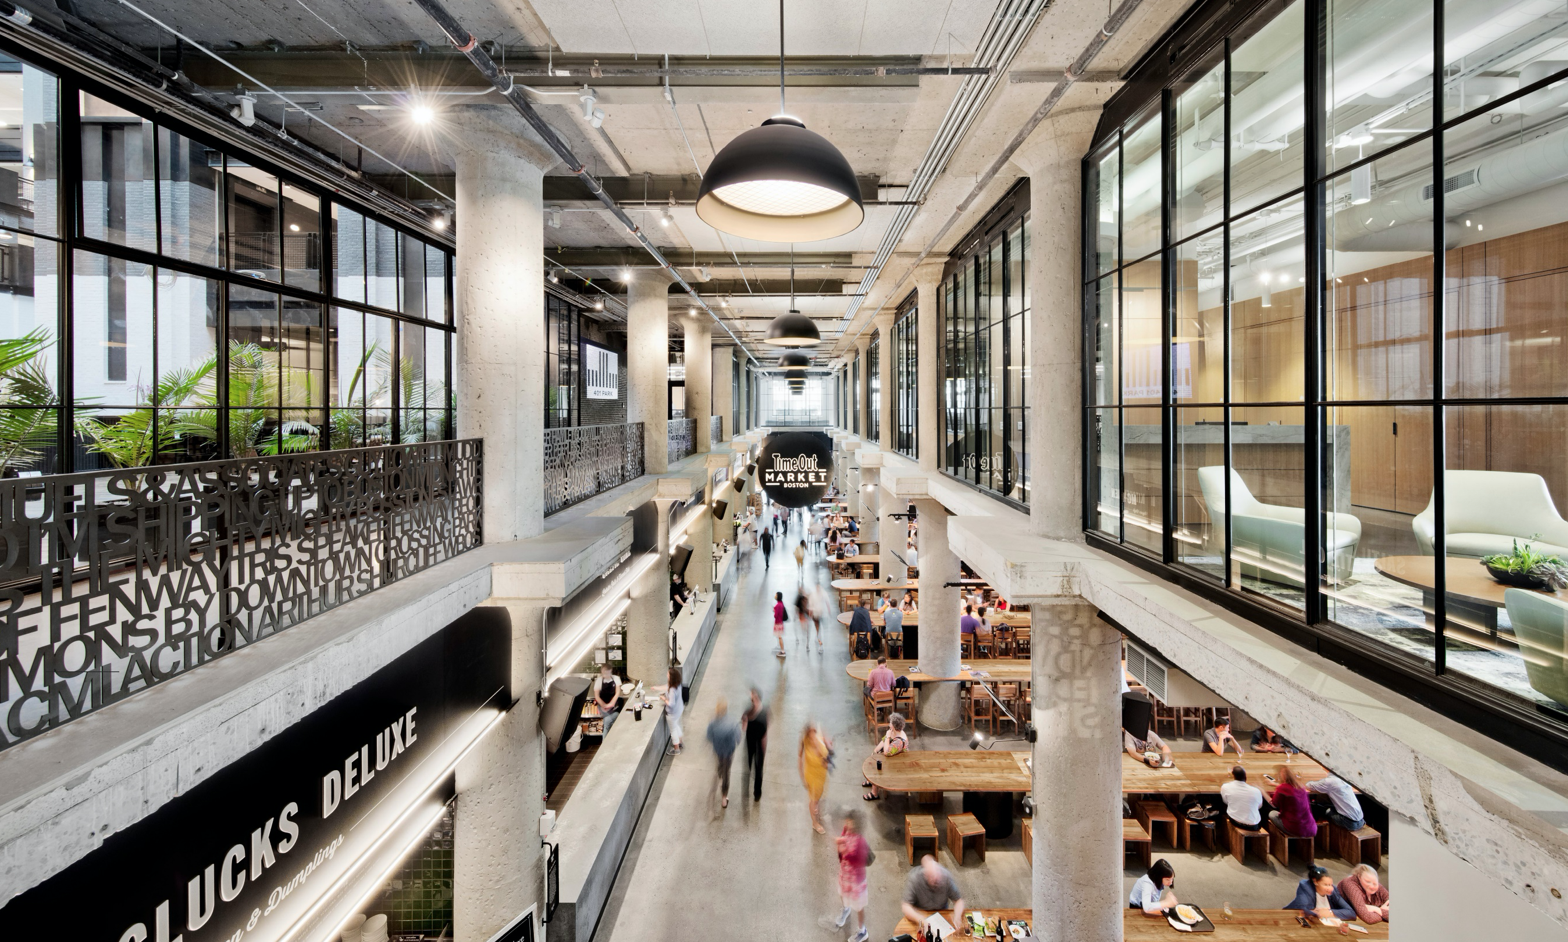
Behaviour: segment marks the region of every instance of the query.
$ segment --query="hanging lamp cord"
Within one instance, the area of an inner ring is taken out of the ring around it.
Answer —
[[[795,267],[793,259],[793,242],[790,245],[790,309],[792,312],[795,308],[795,284],[794,280],[795,274]]]
[[[787,114],[785,99],[785,61],[784,0],[779,0],[780,42],[779,67],[780,81],[780,115]]]

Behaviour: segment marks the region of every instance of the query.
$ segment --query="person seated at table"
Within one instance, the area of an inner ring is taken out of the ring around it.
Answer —
[[[1348,920],[1356,919],[1356,912],[1335,885],[1327,870],[1319,866],[1310,866],[1306,877],[1298,882],[1295,898],[1283,908],[1290,910],[1297,910],[1314,915],[1319,918],[1332,917]]]
[[[881,612],[884,623],[882,632],[885,642],[889,645],[896,645],[902,650],[903,622],[903,613],[896,607],[890,606]]]
[[[915,542],[911,540],[906,545],[905,561],[907,566],[912,569],[918,568],[918,550]]]
[[[1365,826],[1364,814],[1354,789],[1338,776],[1331,775],[1323,779],[1308,784],[1304,787],[1308,793],[1326,797],[1330,806],[1326,809],[1325,817],[1332,823],[1353,833]]]
[[[961,634],[975,635],[980,623],[979,619],[975,617],[971,606],[966,604],[964,608],[964,612],[960,622]]]
[[[895,756],[909,749],[909,740],[906,730],[906,722],[903,716],[895,712],[889,715],[889,726],[883,738],[873,750],[874,755]],[[865,779],[862,784],[869,789],[863,795],[863,800],[872,801],[881,798],[881,792],[869,779]]]
[[[1259,831],[1262,827],[1261,809],[1263,802],[1263,793],[1259,788],[1248,783],[1246,770],[1239,764],[1231,769],[1233,780],[1222,785],[1220,789],[1220,795],[1225,804],[1227,816],[1232,826],[1247,831]]]
[[[877,606],[876,610],[878,614],[884,614],[892,605],[889,592],[881,592],[878,597]]]
[[[852,538],[844,542],[842,556],[846,559],[857,557],[860,553],[858,542]]]
[[[1266,753],[1282,753],[1286,751],[1287,746],[1286,742],[1267,726],[1260,726],[1252,732],[1251,741],[1251,751]]]
[[[914,613],[918,613],[918,606],[912,590],[905,590],[899,606],[900,610],[907,614]]]
[[[901,900],[901,910],[922,931],[931,915],[951,906],[953,911],[950,924],[957,928],[962,927],[965,904],[960,891],[950,872],[938,863],[933,855],[923,855],[920,865],[909,872]]]
[[[852,611],[849,630],[852,637],[863,633],[869,634],[873,628],[866,600],[863,597]]]
[[[893,688],[895,677],[893,670],[887,666],[887,656],[879,656],[876,660],[876,665],[868,675],[867,688],[867,693],[890,692]]]
[[[1140,911],[1147,916],[1159,916],[1178,905],[1178,900],[1173,891],[1174,869],[1164,858],[1154,861],[1145,874],[1134,883],[1129,898],[1129,907]]]
[[[1269,800],[1275,809],[1269,813],[1269,819],[1288,836],[1302,838],[1315,838],[1317,831],[1317,825],[1311,809],[1308,792],[1302,786],[1295,770],[1290,765],[1281,765],[1276,772],[1279,782]]]
[[[858,534],[859,528],[858,520],[855,517],[851,516],[847,518],[848,528],[851,534]]]
[[[1152,728],[1147,730],[1143,739],[1124,729],[1124,748],[1127,753],[1152,767],[1159,767],[1171,753],[1171,749]],[[1159,753],[1159,757],[1151,762],[1146,755],[1151,752]]]
[[[1231,732],[1229,719],[1218,718],[1213,728],[1206,730],[1203,734],[1204,751],[1211,752],[1217,755],[1224,755],[1227,744],[1233,746],[1239,758],[1243,751],[1239,741]]]
[[[1350,905],[1361,922],[1369,924],[1389,922],[1389,890],[1380,884],[1376,870],[1366,864],[1359,864],[1353,868],[1348,876],[1339,882],[1337,888],[1340,894]]]
[[[992,651],[994,655],[994,648],[993,644],[994,634],[993,628],[987,617],[987,609],[984,605],[977,607],[975,616],[979,622],[974,632],[977,646],[982,645],[992,646]]]

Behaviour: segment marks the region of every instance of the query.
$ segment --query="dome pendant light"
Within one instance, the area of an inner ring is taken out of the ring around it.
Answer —
[[[745,238],[779,242],[817,241],[843,235],[856,229],[865,217],[855,173],[839,150],[785,111],[784,44],[784,8],[780,0],[780,114],[737,136],[715,156],[702,180],[695,209],[699,217],[717,230]]]
[[[777,346],[795,347],[812,346],[821,342],[820,332],[812,320],[795,309],[793,249],[791,245],[790,308],[789,312],[776,318],[770,323],[765,339],[766,343]]]

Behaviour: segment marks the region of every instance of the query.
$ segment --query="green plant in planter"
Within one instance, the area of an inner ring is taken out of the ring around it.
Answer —
[[[315,431],[278,433],[276,424],[280,417],[283,385],[301,382],[288,370],[280,377],[275,358],[258,344],[231,340],[228,351],[227,409],[219,410],[216,383],[205,384],[195,398],[203,407],[190,412],[174,424],[174,431],[217,442],[220,422],[226,422],[230,451],[236,458],[307,451],[316,447],[319,436]]]
[[[1540,537],[1536,533],[1522,545],[1517,539],[1512,542],[1512,551],[1507,554],[1495,554],[1483,557],[1481,561],[1497,578],[1499,573],[1521,580],[1534,581],[1552,589],[1568,588],[1568,568],[1558,556],[1539,552],[1532,548],[1532,542]]]
[[[42,448],[56,443],[56,412],[59,402],[47,369],[46,355],[53,342],[48,330],[39,328],[19,338],[0,339],[0,406],[13,407],[0,409],[0,475],[33,464],[43,456]],[[33,408],[13,408],[24,405]]]
[[[172,448],[178,442],[178,421],[154,422],[155,408],[182,408],[207,382],[218,366],[214,356],[185,369],[164,371],[159,381],[142,395],[142,402],[132,411],[108,421],[90,415],[77,421],[77,430],[89,439],[88,450],[105,455],[120,468],[144,467],[152,464],[158,455]]]

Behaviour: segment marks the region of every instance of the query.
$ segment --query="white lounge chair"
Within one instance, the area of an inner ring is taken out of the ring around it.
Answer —
[[[1531,686],[1538,692],[1568,707],[1568,604],[1547,595],[1516,588],[1507,588],[1504,593],[1505,605],[1517,639]]]
[[[1304,553],[1305,509],[1264,503],[1254,497],[1240,475],[1232,469],[1230,473],[1234,551],[1241,575],[1298,587],[1304,586]],[[1335,583],[1351,579],[1356,548],[1361,534],[1361,522],[1351,514],[1325,512],[1325,543],[1330,564],[1328,574]],[[1211,521],[1219,528],[1224,520],[1224,490],[1225,470],[1222,465],[1198,468],[1198,478]]]
[[[1561,517],[1542,476],[1531,473],[1473,470],[1448,470],[1444,474],[1447,542],[1446,555],[1474,558],[1511,551],[1514,540],[1531,541],[1537,551],[1568,557],[1568,522]],[[1425,509],[1412,520],[1414,535],[1422,554],[1432,555],[1435,533],[1434,495]]]

